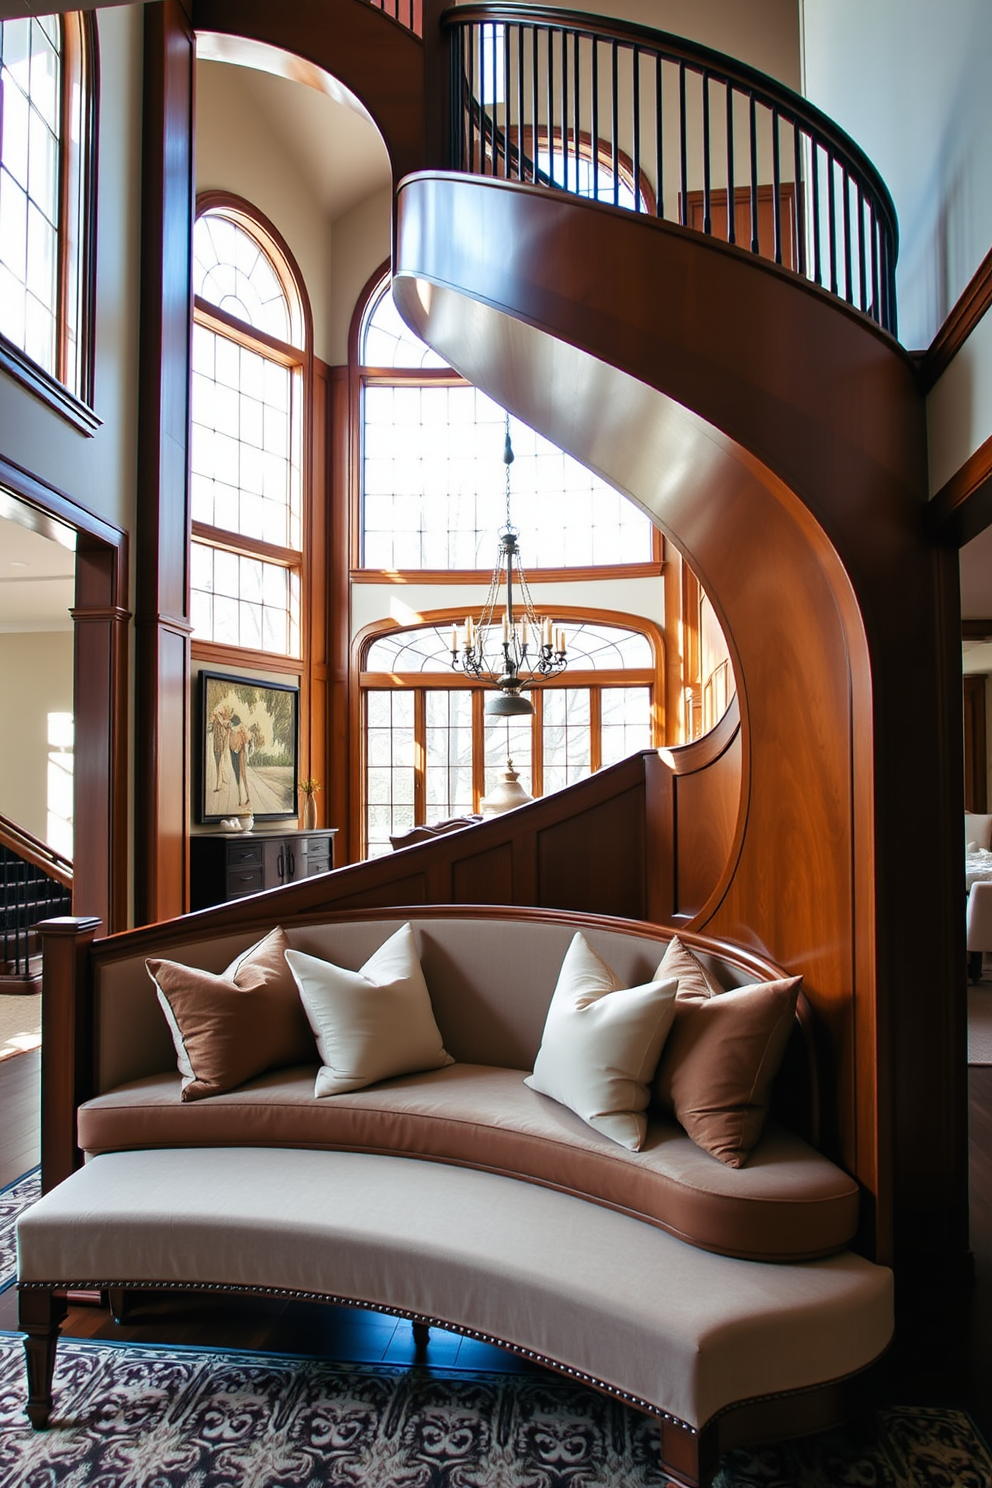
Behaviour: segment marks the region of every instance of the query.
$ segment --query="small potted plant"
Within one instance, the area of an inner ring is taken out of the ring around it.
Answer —
[[[302,798],[302,818],[301,825],[303,830],[314,830],[317,826],[317,818],[316,793],[321,789],[319,781],[313,778],[308,778],[298,782],[298,791]]]

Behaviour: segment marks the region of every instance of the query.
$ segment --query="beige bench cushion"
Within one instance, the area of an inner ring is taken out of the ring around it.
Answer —
[[[362,1154],[241,1148],[109,1154],[86,1165],[29,1210],[19,1225],[19,1278],[26,1283],[221,1284],[339,1296],[454,1324],[537,1353],[698,1427],[734,1401],[800,1389],[842,1377],[868,1365],[885,1349],[892,1332],[892,1273],[849,1252],[816,1262],[770,1266],[704,1253],[624,1215],[527,1183],[435,1163]]]
[[[701,1150],[672,1122],[653,1118],[643,1150],[632,1153],[594,1131],[569,1110],[523,1086],[524,1071],[457,1063],[445,1069],[395,1079],[366,1089],[319,1100],[313,1097],[314,1068],[272,1071],[238,1090],[189,1104],[180,1102],[178,1075],[159,1075],[136,1081],[84,1104],[78,1112],[79,1144],[88,1155],[137,1148],[242,1146],[339,1149],[413,1155],[491,1171],[560,1189],[647,1220],[698,1247],[731,1256],[780,1261],[811,1258],[838,1252],[854,1237],[859,1195],[854,1181],[792,1133],[771,1123],[745,1168],[733,1170]]]

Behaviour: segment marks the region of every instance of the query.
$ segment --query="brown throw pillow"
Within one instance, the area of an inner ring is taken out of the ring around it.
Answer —
[[[173,1037],[182,1084],[182,1101],[190,1101],[232,1089],[270,1068],[316,1062],[315,1042],[284,954],[291,947],[283,930],[277,927],[259,942],[242,953],[219,975],[170,961],[150,959],[145,962]]]
[[[696,957],[674,938],[657,974],[680,976],[674,1023],[664,1049],[654,1089],[661,1107],[673,1114],[696,1144],[730,1167],[742,1167],[761,1135],[767,1114],[772,1082],[784,1055],[793,1024],[801,976],[724,991],[720,990]]]

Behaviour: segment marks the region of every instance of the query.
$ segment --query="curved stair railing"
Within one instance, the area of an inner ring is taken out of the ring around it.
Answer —
[[[894,279],[898,236],[895,210],[883,181],[862,150],[832,121],[789,88],[733,59],[675,36],[613,19],[507,2],[451,7],[440,17],[451,51],[450,168],[550,188],[656,216],[743,247],[807,278],[896,334]]]
[[[34,925],[50,917],[71,913],[73,874],[72,862],[7,818],[0,816],[0,985],[35,983],[39,975],[37,939]]]

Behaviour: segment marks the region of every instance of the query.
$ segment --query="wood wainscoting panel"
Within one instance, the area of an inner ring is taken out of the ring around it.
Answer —
[[[645,791],[642,784],[588,809],[569,815],[537,831],[537,905],[638,919],[645,918]]]
[[[451,865],[451,902],[463,904],[479,903],[509,905],[519,902],[514,895],[514,843],[504,841],[486,851],[457,859]]]

